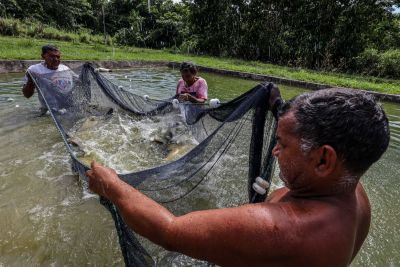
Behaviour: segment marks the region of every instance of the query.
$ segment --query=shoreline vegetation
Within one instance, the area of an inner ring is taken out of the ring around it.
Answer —
[[[257,61],[249,61],[231,58],[215,57],[180,53],[170,49],[159,49],[161,50],[142,48],[106,45],[98,43],[86,43],[75,41],[64,41],[45,39],[37,39],[25,37],[20,37],[0,36],[0,60],[36,60],[40,59],[40,49],[42,45],[49,43],[57,45],[62,52],[62,56],[64,60],[118,60],[141,61],[167,61],[180,62],[186,60],[191,60],[197,64],[207,67],[266,75],[296,80],[324,84],[332,86],[345,87],[360,89],[382,93],[400,95],[400,80],[379,78],[375,77],[309,70],[300,68],[293,68],[270,64]]]

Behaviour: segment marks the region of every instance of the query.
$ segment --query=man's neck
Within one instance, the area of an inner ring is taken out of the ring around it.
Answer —
[[[358,179],[353,178],[355,177],[347,178],[343,178],[337,181],[327,184],[317,184],[306,186],[299,188],[295,188],[290,190],[290,195],[294,197],[309,198],[330,197],[337,196],[346,195],[354,193],[358,183]]]
[[[47,62],[43,62],[43,65],[48,69],[53,70],[57,70],[59,66],[55,67],[57,68],[48,67],[50,66],[45,63]]]

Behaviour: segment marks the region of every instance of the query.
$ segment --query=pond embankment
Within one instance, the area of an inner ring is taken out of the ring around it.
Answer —
[[[311,82],[295,80],[291,79],[259,74],[213,68],[204,66],[199,66],[199,69],[204,72],[209,72],[228,76],[237,77],[259,81],[267,81],[285,85],[292,86],[314,90],[318,90],[326,88],[333,88],[333,86]],[[124,69],[146,67],[162,67],[179,68],[179,63],[166,61],[136,61],[114,60],[101,60],[93,61],[71,60],[66,60],[62,62],[71,68],[79,67],[84,62],[90,62],[95,64],[98,66],[111,69]],[[30,65],[39,63],[41,60],[0,60],[0,73],[24,72]],[[365,91],[374,95],[378,100],[385,101],[400,103],[400,95],[388,94],[370,91]]]

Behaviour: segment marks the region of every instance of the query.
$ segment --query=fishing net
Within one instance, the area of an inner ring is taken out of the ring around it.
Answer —
[[[90,160],[96,159],[110,167],[116,168],[120,178],[158,202],[162,203],[179,215],[198,209],[227,207],[246,203],[264,201],[266,195],[262,195],[255,192],[252,186],[257,176],[270,181],[273,171],[274,161],[272,154],[276,124],[272,115],[268,110],[269,93],[273,85],[268,83],[261,84],[232,100],[212,108],[204,104],[176,103],[173,96],[160,100],[143,95],[134,90],[134,84],[128,88],[98,72],[94,66],[88,63],[76,70],[40,75],[30,73],[40,95],[41,102],[46,106],[62,138],[71,157],[72,167],[85,181]],[[101,202],[111,213],[115,223],[124,260],[127,266],[142,266],[171,265],[174,260],[186,262],[182,265],[208,265],[206,263],[187,258],[182,260],[183,255],[173,254],[165,257],[169,252],[163,250],[136,234],[127,227],[115,206],[106,199],[101,198]],[[116,141],[111,145],[106,142],[111,140]],[[112,129],[111,134],[107,134],[107,129]],[[100,150],[107,153],[95,153]],[[121,132],[115,132],[118,127]]]

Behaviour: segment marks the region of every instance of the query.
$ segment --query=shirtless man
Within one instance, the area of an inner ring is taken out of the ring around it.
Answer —
[[[279,119],[277,133],[277,144],[273,151],[279,163],[280,175],[286,186],[273,192],[265,202],[232,208],[198,211],[177,217],[161,206],[118,178],[115,171],[93,162],[88,172],[90,189],[112,201],[118,208],[124,220],[134,231],[169,250],[175,251],[223,266],[313,266],[336,267],[349,265],[361,247],[369,231],[371,214],[368,198],[359,180],[371,165],[378,160],[387,148],[389,141],[389,130],[388,121],[382,109],[371,96],[353,90],[327,89],[299,96],[283,105],[279,112]],[[269,101],[272,105],[280,96],[276,90]]]

